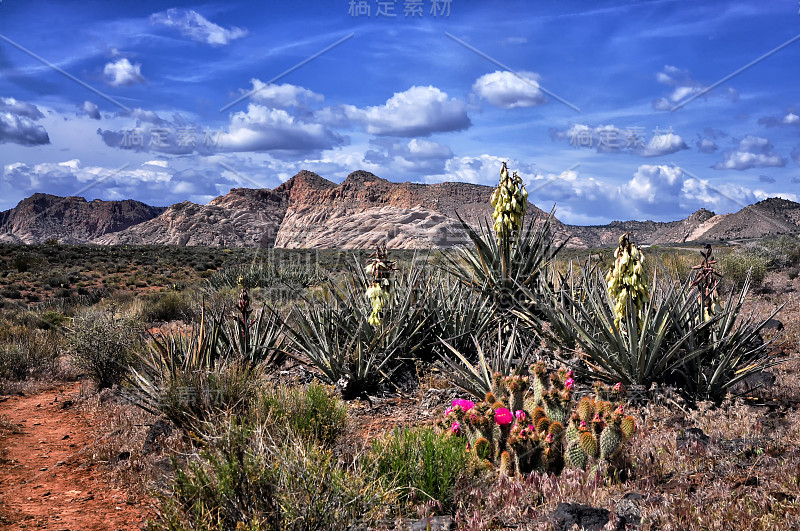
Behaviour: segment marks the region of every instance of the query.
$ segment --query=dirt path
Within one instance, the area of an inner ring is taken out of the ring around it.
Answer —
[[[96,440],[89,425],[90,420],[68,407],[61,408],[79,393],[79,384],[75,383],[31,396],[14,396],[0,401],[0,414],[20,427],[19,432],[6,435],[0,439],[0,529],[43,529],[65,531],[140,529],[148,511],[147,505],[130,500],[125,492],[110,488],[90,458]]]

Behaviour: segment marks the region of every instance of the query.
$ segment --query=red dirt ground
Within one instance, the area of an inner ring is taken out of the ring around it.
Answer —
[[[93,447],[97,441],[91,430],[91,420],[70,408],[62,409],[62,404],[78,396],[80,384],[75,383],[28,396],[3,397],[0,407],[0,414],[12,423],[19,426],[18,433],[10,433],[0,438],[0,529],[42,529],[63,531],[116,530],[141,530],[150,506],[133,498],[123,491],[112,489],[92,459]]]

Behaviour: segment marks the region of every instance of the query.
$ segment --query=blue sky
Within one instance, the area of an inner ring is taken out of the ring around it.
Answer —
[[[0,7],[0,211],[37,192],[105,199],[136,199],[158,206],[186,200],[203,203],[235,187],[273,187],[305,168],[337,183],[359,168],[396,182],[461,181],[493,185],[504,160],[525,179],[533,202],[547,211],[556,202],[558,218],[573,224],[600,224],[622,219],[674,220],[703,207],[722,214],[771,196],[800,200],[800,37],[800,6],[791,2],[565,1],[299,0],[291,2],[53,2],[2,0]]]

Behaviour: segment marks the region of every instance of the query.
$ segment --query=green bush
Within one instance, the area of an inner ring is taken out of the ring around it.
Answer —
[[[748,271],[752,271],[750,281],[753,286],[759,286],[762,284],[767,272],[768,260],[764,257],[758,254],[742,251],[737,251],[723,256],[721,260],[721,269],[725,279],[737,287],[743,286],[748,275]]]
[[[87,373],[101,390],[120,383],[127,373],[129,364],[134,354],[142,345],[143,327],[141,321],[130,315],[117,315],[113,307],[106,310],[91,309],[77,315],[68,328],[68,344],[73,362],[78,369]]]
[[[395,505],[395,491],[384,486],[381,481],[375,479],[363,469],[346,470],[338,465],[336,456],[330,451],[298,438],[291,438],[279,445],[266,446],[266,452],[273,455],[278,499],[281,510],[282,528],[302,530],[313,529],[350,529],[369,528],[389,513]]]
[[[165,322],[177,320],[189,321],[195,316],[194,305],[188,296],[184,292],[170,291],[146,296],[140,316],[143,321],[148,323],[153,322]]]
[[[399,489],[401,501],[422,502],[433,500],[439,503],[442,511],[447,513],[454,505],[453,492],[458,480],[474,471],[472,459],[466,449],[466,439],[443,435],[428,426],[414,428],[397,428],[390,434],[373,442],[371,451],[367,457],[366,464],[371,467],[374,474],[388,485]]]
[[[184,468],[176,461],[172,461],[177,473],[168,494],[162,498],[161,511],[149,528],[156,530],[198,529],[202,530],[331,529],[348,529],[371,525],[390,512],[394,504],[393,493],[359,468],[348,470],[340,467],[333,453],[282,428],[277,436],[267,427],[249,423],[238,424],[230,421],[218,427],[218,434],[210,440],[212,445],[205,449]]]
[[[58,332],[51,330],[41,330],[34,328],[31,323],[13,324],[8,323],[0,333],[0,378],[11,380],[22,380],[29,377],[55,373],[57,360],[63,343],[63,336]],[[34,317],[30,314],[26,314],[30,318]]]
[[[331,389],[318,384],[311,384],[305,389],[291,389],[281,387],[267,390],[259,397],[257,413],[261,423],[265,423],[279,430],[284,426],[304,439],[325,446],[331,446],[344,429],[346,418],[346,407],[333,393]]]
[[[228,530],[232,531],[280,529],[280,510],[276,495],[277,487],[269,455],[253,453],[248,447],[250,432],[248,428],[235,424],[230,426],[221,444],[204,450],[184,468],[174,458],[172,462],[175,474],[169,494],[162,497],[161,510],[155,521],[151,522],[149,528],[155,530],[167,530],[190,529],[205,531]]]
[[[763,238],[758,241],[748,243],[742,246],[742,251],[749,254],[754,254],[766,260],[768,268],[782,270],[800,264],[800,240],[795,236],[782,235],[777,237]]]

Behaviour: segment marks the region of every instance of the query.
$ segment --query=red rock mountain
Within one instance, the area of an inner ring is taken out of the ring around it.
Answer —
[[[391,182],[364,171],[353,172],[339,185],[310,172],[302,171],[275,189],[234,189],[204,206],[186,201],[166,208],[151,207],[136,201],[86,201],[82,198],[36,194],[22,201],[13,209],[0,213],[0,241],[34,243],[56,238],[66,243],[205,245],[209,246],[370,248],[385,242],[392,248],[426,248],[450,246],[464,241],[464,235],[456,214],[471,224],[490,217],[491,187],[461,183],[420,184]],[[553,228],[563,236],[571,235],[570,245],[576,247],[597,247],[615,244],[621,232],[632,231],[637,242],[655,244],[748,238],[771,234],[798,233],[800,229],[800,203],[772,198],[744,208],[736,213],[721,215],[702,209],[685,219],[666,223],[649,221],[616,221],[604,226],[570,226],[555,220]],[[532,205],[528,212],[542,216],[544,212]]]
[[[57,239],[63,243],[85,243],[105,234],[121,231],[159,216],[166,209],[159,207],[153,207],[134,200],[116,201],[95,200],[88,203],[83,197],[63,197],[38,193],[23,200],[14,208],[0,213],[0,242],[15,243],[39,243],[52,239]]]

